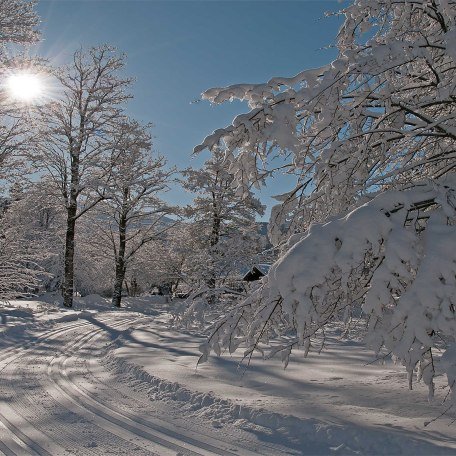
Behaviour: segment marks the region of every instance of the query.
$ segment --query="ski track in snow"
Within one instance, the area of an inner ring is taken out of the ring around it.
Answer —
[[[287,454],[328,455],[456,454],[456,446],[450,434],[438,425],[439,431],[425,434],[401,420],[402,407],[408,402],[400,399],[400,408],[382,409],[376,403],[348,402],[343,409],[353,417],[341,421],[330,414],[323,416],[313,413],[319,396],[310,402],[292,385],[295,373],[288,370],[282,386],[290,388],[290,394],[284,394],[279,384],[261,383],[270,380],[257,368],[251,379],[240,383],[246,391],[239,397],[232,394],[239,380],[220,377],[227,361],[219,359],[197,375],[192,366],[199,338],[171,331],[166,323],[168,313],[138,302],[139,308],[116,310],[99,306],[89,311],[58,310],[51,306],[31,312],[8,306],[5,310],[11,323],[0,329],[0,455],[155,455],[283,455]],[[379,421],[388,423],[397,417],[404,427],[372,426],[356,419],[356,406],[364,408],[368,405]],[[323,375],[327,382],[342,380],[352,387],[361,388],[359,383],[350,383],[357,371],[355,362],[348,378]],[[315,380],[324,358],[315,362],[310,382]],[[256,397],[269,393],[263,407],[258,407]],[[340,349],[348,358],[360,355],[345,348]],[[397,371],[384,370],[383,374],[393,375],[392,381],[397,382]],[[332,400],[337,400],[338,389],[328,386],[333,391]],[[289,410],[291,396],[298,406]],[[310,413],[293,415],[302,407]],[[19,305],[37,307],[37,302],[24,303]],[[305,381],[300,387],[314,391]]]
[[[18,341],[0,354],[0,395],[2,406],[0,410],[0,453],[8,455],[113,454],[157,455],[277,454],[278,449],[271,446],[262,447],[258,442],[231,443],[233,437],[210,431],[200,434],[201,428],[195,423],[182,421],[163,410],[158,413],[151,401],[132,385],[118,384],[102,370],[93,355],[100,354],[100,339],[108,336],[108,342],[122,333],[122,328],[128,328],[149,319],[138,314],[118,313],[110,315],[107,311],[106,315],[94,317],[79,314],[87,320],[71,318],[61,319],[62,327],[46,331],[30,342],[20,346]],[[11,344],[15,341],[7,333],[3,340]]]

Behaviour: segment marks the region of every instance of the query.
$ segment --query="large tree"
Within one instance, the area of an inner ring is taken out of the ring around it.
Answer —
[[[194,194],[193,203],[186,208],[186,214],[189,218],[187,230],[180,232],[190,237],[191,241],[186,243],[190,250],[181,268],[186,284],[192,289],[189,298],[184,305],[177,308],[179,323],[205,325],[214,315],[226,310],[226,297],[234,293],[238,295],[242,272],[250,267],[255,262],[262,247],[259,226],[255,216],[263,214],[264,208],[250,190],[243,195],[237,193],[233,185],[234,175],[225,168],[223,153],[216,150],[212,157],[206,161],[201,169],[190,168],[184,171],[182,185],[188,191]]]
[[[215,150],[212,157],[206,161],[201,170],[190,168],[183,172],[184,179],[181,183],[185,189],[195,195],[192,205],[187,207],[186,213],[191,219],[193,235],[198,241],[199,247],[195,253],[201,258],[195,263],[194,268],[199,270],[200,277],[209,288],[214,288],[217,284],[222,282],[231,274],[250,264],[253,258],[259,249],[259,227],[256,221],[256,216],[263,214],[264,208],[250,190],[243,195],[238,194],[233,185],[235,177],[225,166],[223,153]]]
[[[456,200],[456,3],[452,1],[424,0],[355,0],[341,12],[345,19],[337,38],[338,58],[325,67],[304,71],[291,78],[274,78],[264,84],[244,84],[206,91],[204,97],[215,103],[236,98],[248,101],[251,111],[236,118],[231,126],[216,131],[196,149],[223,147],[231,169],[237,170],[239,188],[247,188],[259,174],[257,163],[271,164],[279,157],[281,166],[298,176],[297,186],[278,197],[281,202],[272,212],[271,227],[276,243],[296,232],[288,241],[288,250],[272,268],[262,287],[219,324],[204,351],[203,360],[210,349],[245,343],[249,354],[262,342],[274,338],[281,341],[271,353],[280,352],[286,361],[292,348],[303,344],[307,351],[316,336],[324,333],[325,324],[360,305],[369,323],[368,343],[379,350],[383,347],[401,360],[411,376],[417,364],[432,394],[434,373],[433,348],[442,343],[447,348],[444,359],[450,387],[454,386],[455,351],[448,343],[456,336]]]
[[[163,157],[153,154],[151,150],[152,145],[149,125],[144,126],[134,120],[125,120],[113,135],[114,140],[111,152],[111,160],[107,162],[110,179],[106,186],[106,199],[101,209],[102,213],[98,221],[100,231],[105,236],[100,239],[108,244],[115,260],[115,279],[112,302],[115,306],[120,307],[124,280],[127,270],[137,254],[144,246],[160,237],[169,229],[173,222],[164,218],[166,214],[171,214],[174,210],[160,199],[160,194],[167,190],[171,175],[173,171],[165,170],[165,161]]]
[[[72,64],[55,70],[54,74],[58,82],[57,99],[40,108],[39,115],[40,128],[39,143],[33,152],[32,158],[35,164],[49,176],[60,194],[67,213],[64,264],[64,277],[62,286],[64,306],[72,307],[73,297],[75,234],[76,221],[104,198],[105,183],[110,171],[104,166],[113,146],[113,134],[123,117],[123,104],[129,97],[127,90],[131,81],[123,76],[124,58],[107,45],[87,50],[79,50],[74,53]]]

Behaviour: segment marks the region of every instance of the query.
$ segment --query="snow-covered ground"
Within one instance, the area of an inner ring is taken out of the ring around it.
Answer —
[[[53,302],[55,298],[47,296],[41,300],[12,302],[0,306],[0,452],[7,455],[114,454],[173,454],[240,454],[245,455],[312,454],[456,454],[456,426],[448,414],[424,427],[445,409],[440,403],[447,392],[437,384],[436,404],[428,404],[426,386],[418,384],[409,392],[404,369],[393,364],[367,364],[374,359],[360,344],[331,338],[325,351],[305,359],[295,355],[285,371],[278,359],[265,361],[255,358],[248,369],[239,368],[239,356],[221,356],[195,368],[202,339],[192,334],[170,329],[166,304],[154,298],[128,299],[126,309],[112,310],[107,301],[95,296],[80,299],[74,310],[64,310]]]

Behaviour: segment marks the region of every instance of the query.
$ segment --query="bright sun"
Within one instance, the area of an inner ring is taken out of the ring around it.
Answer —
[[[16,99],[25,102],[32,102],[41,96],[43,92],[43,85],[38,75],[29,73],[11,74],[7,80],[7,84],[8,90],[11,96]]]

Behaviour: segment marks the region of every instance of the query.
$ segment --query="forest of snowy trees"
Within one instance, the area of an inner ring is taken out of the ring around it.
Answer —
[[[71,307],[75,293],[107,295],[118,308],[123,295],[165,290],[170,293],[191,293],[177,322],[211,324],[211,334],[201,348],[203,362],[211,352],[234,351],[240,346],[248,359],[255,350],[262,350],[265,356],[279,355],[286,365],[294,348],[321,350],[325,342],[325,327],[335,321],[344,323],[347,336],[356,324],[362,325],[366,344],[381,356],[393,356],[406,367],[411,385],[415,368],[433,395],[434,351],[440,349],[451,389],[456,379],[456,0],[353,0],[340,13],[344,21],[336,38],[337,58],[323,67],[304,70],[293,77],[275,77],[263,84],[241,84],[207,90],[202,97],[214,104],[240,99],[248,104],[248,112],[238,115],[230,125],[216,130],[195,148],[195,153],[211,152],[202,168],[176,169],[154,150],[150,126],[128,116],[131,82],[123,55],[108,45],[76,50],[68,66],[54,68],[45,60],[29,59],[10,50],[39,40],[33,2],[22,0],[0,1],[1,58],[3,78],[0,129],[0,176],[2,185],[0,227],[0,300],[61,290],[64,306]],[[260,232],[259,219],[265,208],[254,192],[280,171],[294,177],[297,185],[278,194],[268,227],[272,250]],[[32,103],[17,98],[7,90],[7,79],[18,73],[37,75],[52,83],[52,95]],[[242,272],[265,259],[273,264],[267,276],[253,285],[242,285]],[[192,204],[184,208],[166,203],[166,189],[175,185],[195,196]]]
[[[120,306],[122,295],[166,289],[169,293],[181,290],[188,292],[204,283],[214,287],[228,281],[239,281],[242,270],[251,265],[261,248],[259,228],[254,216],[263,210],[258,200],[242,199],[229,189],[234,177],[224,170],[220,158],[208,162],[202,170],[177,170],[167,165],[165,158],[154,152],[150,125],[144,125],[127,115],[132,79],[124,76],[125,56],[107,45],[75,50],[71,64],[53,69],[45,60],[27,59],[21,53],[12,59],[11,45],[32,45],[39,37],[35,30],[39,20],[30,1],[0,2],[3,71],[1,164],[2,196],[0,227],[0,298],[5,299],[61,290],[65,307],[72,307],[74,293],[111,295],[113,305]],[[41,78],[52,88],[51,94],[32,101],[9,89],[9,80],[20,77]],[[185,190],[195,195],[195,204],[188,207],[172,207],[164,201],[167,189],[180,180]]]

